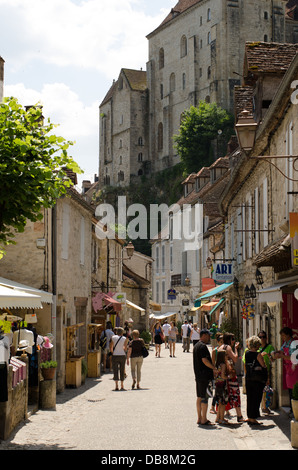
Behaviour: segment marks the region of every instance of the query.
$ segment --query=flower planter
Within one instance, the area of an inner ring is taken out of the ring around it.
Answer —
[[[55,377],[56,368],[41,368],[42,375],[45,381],[46,380],[53,380]]]

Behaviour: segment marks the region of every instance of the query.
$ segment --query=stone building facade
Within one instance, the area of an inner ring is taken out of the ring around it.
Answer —
[[[267,83],[267,90],[272,90],[270,107],[264,112],[260,121],[258,106],[254,112],[254,118],[258,125],[255,144],[248,153],[237,150],[234,154],[231,176],[220,201],[220,207],[226,223],[225,244],[225,256],[234,258],[234,274],[239,283],[230,291],[229,304],[229,315],[238,321],[243,333],[243,340],[261,330],[265,330],[271,343],[277,351],[281,346],[280,329],[286,326],[292,328],[296,339],[298,338],[298,325],[296,317],[297,303],[294,293],[298,285],[298,271],[293,262],[293,242],[290,230],[290,214],[298,212],[297,197],[298,181],[295,160],[298,151],[297,108],[297,100],[293,99],[294,88],[293,84],[298,78],[298,56],[292,49],[292,59],[285,65],[291,53],[290,45],[286,55],[282,47],[276,49],[267,61],[264,60],[266,44],[258,45],[259,56],[255,50],[254,61],[250,55],[248,61],[254,83],[253,90],[262,94],[260,82]],[[275,364],[272,386],[278,393],[278,402],[280,406],[289,406],[289,397],[283,381],[284,373],[281,361]],[[254,317],[242,318],[242,307],[245,301],[245,290],[253,285],[257,288],[256,297],[248,296],[248,300],[254,304]],[[241,105],[243,109],[250,106],[250,98],[245,98]],[[257,280],[256,269],[261,272],[264,281]],[[280,83],[276,87],[277,77]],[[257,70],[253,67],[258,64]],[[269,75],[271,75],[271,88]],[[255,103],[258,97],[256,93]]]
[[[147,95],[148,97],[146,72],[140,70],[122,69],[117,80],[112,86],[100,106],[100,149],[99,172],[99,185],[125,186],[134,181],[139,181],[141,176],[150,172],[150,166],[148,150],[148,114]]]
[[[242,83],[245,41],[260,41],[282,43],[297,43],[297,14],[295,1],[273,0],[265,0],[261,2],[254,0],[179,0],[161,24],[153,31],[147,35],[149,49],[146,73],[138,71],[121,70],[118,80],[112,86],[100,106],[100,172],[99,185],[126,185],[140,176],[160,171],[175,165],[181,160],[173,144],[173,135],[178,133],[183,112],[203,100],[216,103],[223,108],[233,112],[234,106],[234,88]],[[141,137],[143,148],[138,142]]]

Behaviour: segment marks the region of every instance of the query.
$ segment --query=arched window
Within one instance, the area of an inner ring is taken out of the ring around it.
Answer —
[[[159,151],[163,149],[163,124],[161,123],[159,123],[158,128],[158,140],[157,145],[158,143],[158,149]]]
[[[138,176],[142,176],[143,175],[143,171],[140,169],[138,172]]]
[[[211,12],[210,8],[208,8],[207,13],[207,21],[211,21]]]
[[[170,92],[174,92],[176,87],[175,79],[175,75],[173,72],[170,76]]]
[[[184,72],[182,75],[182,89],[185,90],[186,86],[186,75]]]
[[[119,158],[119,165],[122,165],[123,161],[123,157],[121,155]]]
[[[185,35],[183,35],[180,42],[180,54],[181,58],[186,56],[187,54],[187,40]]]
[[[124,172],[122,171],[121,170],[118,174],[118,182],[124,181]]]
[[[264,42],[268,42],[268,36],[266,33],[264,36]]]
[[[141,137],[139,137],[138,141],[138,145],[141,146],[143,146],[143,138]]]
[[[165,68],[164,67],[164,50],[162,47],[159,51],[159,69]]]
[[[143,160],[143,155],[144,154],[140,153],[138,155],[138,162],[142,162]]]
[[[208,32],[207,39],[207,43],[210,44],[211,42],[211,34],[212,33]]]
[[[210,79],[211,77],[211,68],[212,67],[208,66],[207,73],[207,78]]]

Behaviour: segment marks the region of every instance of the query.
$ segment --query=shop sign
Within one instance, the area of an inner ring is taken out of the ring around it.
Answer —
[[[294,212],[290,213],[289,214],[289,219],[290,237],[291,239],[292,267],[298,267],[298,213],[292,213]]]
[[[213,279],[216,281],[232,282],[233,280],[233,268],[232,263],[214,263],[213,266]]]
[[[175,300],[176,298],[176,293],[175,289],[170,289],[167,291],[168,299],[169,300]]]

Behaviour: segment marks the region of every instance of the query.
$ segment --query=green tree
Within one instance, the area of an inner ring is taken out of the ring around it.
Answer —
[[[219,107],[214,103],[207,103],[201,100],[198,107],[191,106],[190,109],[185,111],[183,115],[181,125],[179,130],[179,134],[173,136],[175,147],[179,154],[184,165],[184,169],[187,174],[198,171],[204,166],[209,166],[214,160],[214,142],[220,141],[221,148],[223,148],[224,156],[227,144],[231,136],[234,132],[233,116],[223,109]]]
[[[82,172],[78,166],[66,151],[73,143],[55,135],[51,131],[57,126],[48,121],[44,125],[41,107],[37,105],[25,110],[18,102],[16,98],[4,98],[0,106],[0,258],[4,251],[4,246],[13,243],[14,233],[24,231],[27,220],[36,221],[42,219],[41,209],[52,207],[58,198],[66,192],[66,188],[72,184],[66,173],[66,168],[78,173]]]

